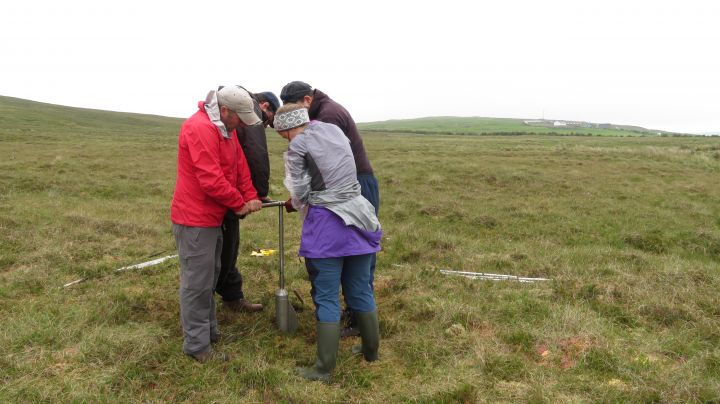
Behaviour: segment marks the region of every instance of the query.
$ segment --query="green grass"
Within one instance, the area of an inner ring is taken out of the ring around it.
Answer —
[[[430,134],[484,135],[529,135],[534,134],[576,136],[641,136],[674,135],[673,133],[647,129],[639,127],[622,125],[613,125],[609,128],[561,127],[554,127],[551,120],[544,126],[526,125],[522,119],[474,117],[427,117],[422,118],[360,123],[359,127],[362,131],[371,132]]]
[[[365,133],[365,143],[380,182],[385,235],[378,259],[376,293],[381,319],[381,361],[369,365],[350,355],[351,340],[342,342],[334,381],[328,385],[300,380],[292,369],[314,360],[314,317],[311,309],[300,313],[300,330],[295,336],[278,335],[273,324],[277,258],[250,258],[251,249],[276,247],[276,212],[260,212],[242,222],[241,266],[247,296],[268,306],[261,315],[234,314],[218,306],[220,328],[241,338],[218,347],[235,355],[228,364],[199,365],[183,356],[177,297],[178,261],[171,260],[151,268],[115,273],[114,269],[174,251],[168,212],[175,176],[176,137],[180,119],[73,109],[0,97],[0,347],[0,402],[53,401],[287,401],[552,402],[613,401],[711,402],[720,400],[720,224],[720,139],[695,137],[451,136]],[[286,220],[287,283],[310,303],[307,277],[296,255],[300,225],[297,215]],[[551,278],[551,282],[530,284],[473,280],[441,275],[439,268]],[[271,196],[283,198],[281,154],[287,143],[269,131],[272,170]],[[68,289],[61,286],[80,277],[89,279]]]

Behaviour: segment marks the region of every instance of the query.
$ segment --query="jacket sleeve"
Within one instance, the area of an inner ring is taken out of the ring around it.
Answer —
[[[245,156],[250,172],[252,183],[259,197],[268,197],[269,191],[270,165],[265,130],[262,125],[254,125],[238,129],[237,132],[239,141]]]
[[[348,135],[348,123],[346,118],[343,113],[335,109],[327,108],[320,111],[315,119],[326,123],[330,123],[335,125],[339,127],[347,137]]]
[[[244,200],[246,201],[258,199],[258,195],[256,190],[253,185],[251,177],[251,173],[243,150],[238,143],[237,145],[238,153],[238,177],[237,189],[240,191]],[[235,139],[236,143],[237,139]]]
[[[298,210],[302,209],[307,202],[311,189],[311,178],[308,173],[306,157],[307,151],[306,146],[302,138],[298,136],[290,142],[288,150],[284,155],[286,176],[284,182],[285,185],[290,194],[292,201],[292,205]]]
[[[235,186],[226,179],[220,164],[220,142],[219,137],[214,133],[210,133],[197,128],[191,127],[187,129],[192,132],[186,136],[189,154],[193,164],[195,176],[204,192],[220,204],[228,207],[234,210],[240,209],[245,202],[244,198]]]

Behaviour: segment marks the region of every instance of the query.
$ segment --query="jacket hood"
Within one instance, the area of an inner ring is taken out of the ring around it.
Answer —
[[[227,129],[223,123],[220,118],[220,112],[219,103],[217,99],[217,91],[211,90],[208,94],[204,103],[202,102],[199,103],[199,109],[202,105],[210,120],[221,132],[224,138],[229,138],[230,136]]]

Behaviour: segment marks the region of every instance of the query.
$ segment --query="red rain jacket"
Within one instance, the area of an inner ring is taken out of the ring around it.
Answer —
[[[171,221],[177,224],[194,227],[219,227],[227,210],[238,211],[248,200],[259,199],[252,184],[248,165],[244,154],[238,142],[235,131],[230,132],[229,138],[224,138],[220,130],[210,120],[204,108],[204,102],[198,102],[199,111],[185,121],[181,127],[178,142],[178,159],[176,184],[171,206]]]

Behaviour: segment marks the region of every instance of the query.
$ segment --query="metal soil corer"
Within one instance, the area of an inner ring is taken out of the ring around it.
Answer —
[[[279,223],[278,227],[279,241],[279,287],[275,294],[276,298],[276,319],[278,328],[281,332],[288,333],[293,333],[297,330],[298,322],[297,315],[289,299],[288,292],[285,288],[284,261],[284,235],[283,212],[285,202],[281,201],[270,201],[262,204],[262,208],[278,207],[278,217]]]

